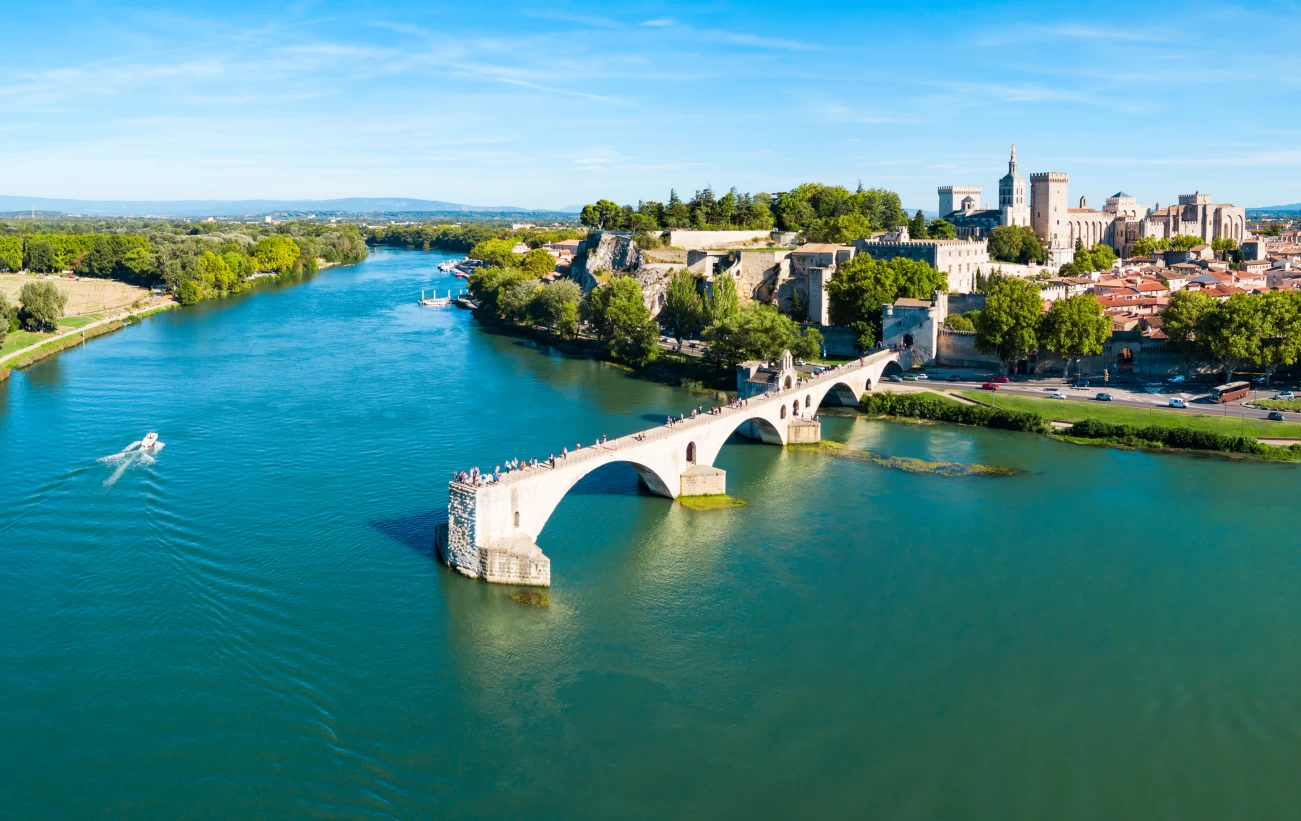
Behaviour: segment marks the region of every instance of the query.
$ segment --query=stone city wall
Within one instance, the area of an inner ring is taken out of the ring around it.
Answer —
[[[729,231],[713,231],[671,230],[669,238],[669,245],[675,248],[694,250],[720,247],[732,243],[746,243],[758,240],[768,240],[771,232],[767,230]]]

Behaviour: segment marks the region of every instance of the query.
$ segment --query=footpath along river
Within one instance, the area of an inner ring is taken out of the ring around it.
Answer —
[[[827,418],[823,436],[887,455],[1016,467],[1017,477],[942,477],[744,442],[726,445],[718,462],[745,508],[700,513],[637,491],[633,470],[615,466],[589,476],[562,502],[538,541],[552,561],[551,607],[521,606],[506,589],[463,578],[433,561],[430,541],[452,472],[630,433],[700,403],[702,398],[483,329],[464,311],[418,308],[418,293],[462,285],[434,268],[445,254],[379,249],[364,264],[161,315],[16,373],[0,387],[0,816],[25,819],[302,817],[451,818],[1280,818],[1301,816],[1301,555],[1298,467],[1079,447],[1029,435]],[[100,463],[152,429],[167,444],[153,465]]]

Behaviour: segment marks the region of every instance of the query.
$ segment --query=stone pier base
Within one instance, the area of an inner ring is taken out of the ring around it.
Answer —
[[[709,466],[694,466],[685,470],[681,476],[680,496],[726,495],[726,474],[724,470]]]
[[[797,419],[790,422],[788,428],[788,444],[794,444],[817,443],[821,441],[821,426],[820,421],[812,420]]]
[[[464,575],[495,583],[541,586],[550,586],[550,560],[533,541],[524,535],[482,546],[460,545],[458,550],[449,544],[449,526],[440,523],[435,529],[435,548],[438,559]]]
[[[498,583],[541,586],[550,586],[550,561],[536,544],[526,536],[522,535],[487,546],[479,547],[481,578],[489,582]]]

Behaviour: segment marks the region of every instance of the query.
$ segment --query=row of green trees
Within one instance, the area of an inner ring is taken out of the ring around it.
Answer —
[[[1043,311],[1039,285],[1014,277],[995,275],[989,280],[985,307],[974,317],[975,345],[980,352],[997,357],[1005,369],[1042,346],[1066,359],[1068,373],[1072,362],[1078,364],[1082,357],[1102,354],[1104,345],[1111,333],[1111,321],[1093,294],[1080,294],[1055,301],[1047,312]]]
[[[296,273],[316,271],[318,258],[334,264],[356,263],[367,256],[367,248],[361,233],[354,225],[326,225],[311,223],[229,225],[225,223],[194,226],[183,223],[155,223],[145,225],[142,233],[125,233],[125,226],[110,224],[96,225],[76,224],[77,232],[62,233],[56,230],[16,233],[17,226],[0,224],[0,270],[55,273],[69,270],[80,275],[121,280],[142,285],[165,285],[186,305],[214,295],[241,290],[255,272]]]
[[[1170,250],[1187,251],[1206,243],[1201,236],[1180,234],[1172,237],[1160,238],[1144,237],[1135,242],[1132,251],[1134,256],[1145,257],[1152,256],[1155,252]],[[1236,240],[1227,237],[1214,239],[1211,243],[1212,251],[1227,253],[1237,250],[1238,246]]]
[[[1111,270],[1117,258],[1115,251],[1107,244],[1096,244],[1086,249],[1081,239],[1076,239],[1074,261],[1064,264],[1059,270],[1059,276],[1086,276],[1095,271]]]
[[[584,295],[577,284],[566,279],[544,284],[518,262],[483,267],[470,276],[469,289],[479,304],[481,318],[544,327],[568,339],[576,338],[583,327],[595,338],[608,358],[636,367],[644,367],[658,358],[661,327],[680,342],[687,337],[700,335],[709,342],[706,359],[720,375],[747,359],[774,359],[789,348],[796,357],[813,358],[820,354],[822,338],[816,329],[802,327],[772,306],[753,303],[741,306],[734,279],[722,275],[708,288],[685,268],[672,275],[658,323],[644,302],[641,284],[630,276],[617,276]]]
[[[860,184],[854,193],[841,186],[807,183],[787,192],[776,194],[760,193],[752,195],[732,189],[719,198],[709,186],[685,202],[672,189],[668,202],[642,201],[635,207],[603,199],[583,207],[579,222],[593,229],[629,231],[646,234],[675,229],[722,230],[765,230],[775,228],[791,231],[803,231],[810,242],[845,242],[868,236],[875,231],[896,229],[908,221],[898,194],[884,189],[866,189]]]
[[[1231,381],[1235,372],[1248,365],[1258,365],[1264,370],[1268,382],[1279,367],[1295,365],[1301,356],[1301,292],[1273,291],[1260,294],[1235,294],[1222,302],[1202,292],[1185,290],[1173,293],[1163,314],[1162,330],[1168,338],[1167,345],[1184,356],[1187,369],[1196,361],[1213,361],[1223,370],[1226,382]]]
[[[485,223],[464,225],[432,224],[396,225],[367,228],[365,234],[367,241],[373,244],[465,253],[471,251],[477,244],[490,240],[511,240],[511,244],[522,242],[534,249],[548,243],[581,237],[585,233],[570,229],[523,229],[513,230],[507,225]]]

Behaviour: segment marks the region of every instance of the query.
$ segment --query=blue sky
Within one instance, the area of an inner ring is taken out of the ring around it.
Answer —
[[[1220,202],[1257,206],[1301,201],[1301,106],[1297,105],[1296,45],[1301,19],[1296,4],[1073,3],[1060,11],[1041,3],[636,4],[319,2],[190,4],[6,3],[0,91],[0,194],[108,199],[406,196],[488,205],[561,207],[607,196],[626,203],[704,188],[779,191],[804,181],[892,187],[909,207],[935,209],[937,184],[979,184],[993,201],[1011,142],[1017,143],[1021,173],[1051,170],[1071,173],[1071,196],[1100,200],[1121,188],[1149,206],[1200,188]]]

